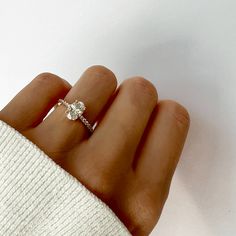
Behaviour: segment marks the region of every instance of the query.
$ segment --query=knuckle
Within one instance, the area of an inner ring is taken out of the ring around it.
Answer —
[[[89,73],[93,74],[93,78],[97,78],[98,80],[105,79],[114,86],[116,87],[117,85],[117,80],[115,74],[110,70],[104,66],[100,65],[94,65],[90,67],[86,70],[86,73],[90,74]]]
[[[65,88],[70,89],[71,87],[69,83],[56,75],[48,72],[44,72],[42,73],[41,73],[35,78],[35,82],[36,81],[44,86],[55,86],[59,88]]]
[[[177,102],[172,100],[167,100],[163,102],[166,104],[164,105],[168,106],[168,109],[172,115],[174,119],[177,123],[179,125],[182,127],[187,128],[190,124],[190,116],[187,110],[187,109]]]
[[[58,80],[56,75],[53,74],[48,72],[44,72],[42,73],[38,74],[40,75],[36,75],[38,76],[34,79],[40,82],[44,82],[46,83],[52,81],[53,81],[53,82]]]
[[[157,91],[155,87],[151,82],[144,78],[139,76],[136,77],[132,78],[131,78],[127,80],[127,83],[131,83],[130,84],[131,89],[135,91],[136,93],[141,94],[146,94],[152,98],[152,99],[156,101],[158,98],[158,96]]]
[[[108,199],[112,196],[113,190],[113,185],[110,180],[105,174],[101,174],[101,173],[97,175],[94,175],[94,178],[91,178],[90,181],[89,185],[91,189],[91,191],[103,199],[109,200]]]

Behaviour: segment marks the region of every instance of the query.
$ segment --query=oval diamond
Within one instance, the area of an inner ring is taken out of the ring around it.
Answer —
[[[79,101],[74,102],[72,105],[71,103],[71,108],[75,110],[76,110],[77,113],[81,115],[82,115],[86,108],[83,102]]]
[[[75,101],[75,102],[69,105],[67,112],[67,118],[71,120],[76,120],[78,119],[80,115],[82,115],[86,108],[83,102],[77,101]]]

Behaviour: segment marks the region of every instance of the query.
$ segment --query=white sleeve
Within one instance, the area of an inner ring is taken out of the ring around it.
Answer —
[[[55,236],[84,235],[93,235],[100,236],[111,235],[113,236],[120,235],[124,236],[131,235],[127,229],[110,208],[79,182],[78,180],[68,173],[53,161],[36,146],[22,135],[4,122],[0,121],[0,235],[8,236],[17,235],[43,236],[46,235]]]

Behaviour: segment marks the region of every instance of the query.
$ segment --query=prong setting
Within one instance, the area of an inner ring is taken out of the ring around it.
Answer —
[[[74,103],[70,104],[69,105],[67,109],[68,113],[67,114],[67,118],[71,120],[76,120],[80,117],[79,116],[83,114],[86,108],[83,102],[76,100]]]
[[[87,118],[83,117],[83,114],[86,109],[86,107],[84,103],[80,101],[76,100],[72,103],[70,104],[62,99],[59,99],[58,103],[58,107],[59,105],[63,105],[67,108],[66,109],[65,113],[68,119],[74,121],[78,119],[80,119],[89,130],[92,134],[94,130],[94,129],[86,119]]]

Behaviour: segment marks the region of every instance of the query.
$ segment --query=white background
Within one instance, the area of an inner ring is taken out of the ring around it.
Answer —
[[[152,235],[169,236],[236,236],[236,149],[235,145],[236,133],[236,22],[236,0],[111,0],[46,0],[36,1],[32,0],[6,1],[0,0],[0,107],[4,106],[21,88],[40,72],[49,71],[57,74],[73,83],[77,80],[85,68],[93,64],[101,64],[105,65],[114,71],[120,82],[125,78],[134,75],[141,75],[152,81],[157,86],[160,99],[170,98],[174,99],[186,106],[190,113],[192,122],[187,142],[173,182],[171,192],[162,216]]]

